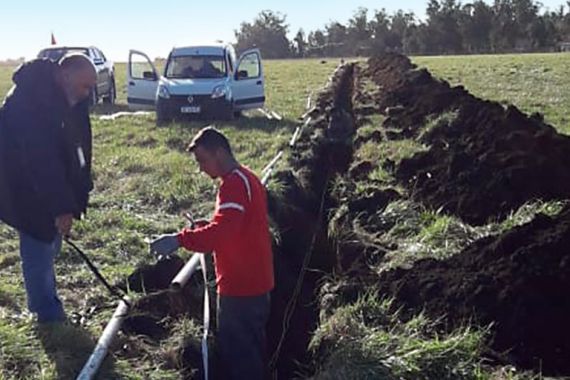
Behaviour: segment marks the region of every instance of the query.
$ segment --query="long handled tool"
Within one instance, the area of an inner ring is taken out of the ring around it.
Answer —
[[[131,302],[124,291],[119,292],[119,288],[111,286],[96,267],[89,259],[83,251],[67,237],[63,240],[73,248],[84,261],[95,276],[107,289],[113,297],[117,297],[120,301],[110,321],[107,325],[98,341],[96,346],[93,352],[77,378],[79,380],[90,380],[94,378],[102,363],[106,356],[112,342],[119,330],[123,322],[126,317],[131,306]]]
[[[111,286],[96,267],[89,259],[85,253],[67,237],[63,240],[73,248],[84,261],[95,276],[108,290],[111,294],[113,296],[117,298],[122,300],[126,295],[121,288],[121,292],[118,291],[119,288]]]

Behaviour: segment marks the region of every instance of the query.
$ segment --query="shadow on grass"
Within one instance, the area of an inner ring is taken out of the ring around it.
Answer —
[[[238,118],[231,120],[198,119],[194,120],[178,120],[160,127],[163,128],[173,128],[185,130],[189,128],[198,129],[208,126],[229,127],[244,131],[251,130],[261,131],[270,133],[282,130],[284,129],[293,132],[300,122],[295,120],[287,119],[278,120],[274,119],[269,119],[263,116],[251,115],[243,115]]]
[[[91,110],[91,114],[99,116],[104,115],[110,115],[115,113],[120,112],[130,111],[127,104],[118,103],[112,104],[99,103]]]
[[[246,111],[244,114],[232,120],[198,119],[189,119],[177,120],[160,127],[165,128],[177,128],[181,129],[196,128],[200,128],[211,125],[230,127],[242,130],[258,130],[268,132],[273,132],[284,129],[288,129],[292,131],[302,122],[295,120],[283,118],[282,120],[270,119],[262,115],[256,111]],[[109,115],[119,112],[129,112],[128,104],[117,103],[113,105],[100,103],[92,109],[91,114],[96,116]]]
[[[94,340],[87,330],[79,326],[75,326],[66,322],[64,323],[41,324],[36,327],[36,333],[46,354],[55,365],[56,369],[56,379],[59,380],[75,379],[79,374],[93,351],[96,345]],[[100,369],[96,378],[103,379],[119,379],[122,377],[115,373],[113,361],[108,355]]]

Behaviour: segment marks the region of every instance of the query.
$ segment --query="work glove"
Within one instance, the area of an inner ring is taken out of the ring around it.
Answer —
[[[165,234],[152,241],[150,244],[150,248],[151,252],[155,253],[159,258],[163,257],[167,257],[169,256],[180,247],[178,240],[177,234]]]

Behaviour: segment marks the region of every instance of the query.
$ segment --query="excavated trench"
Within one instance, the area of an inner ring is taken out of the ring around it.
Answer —
[[[274,248],[276,286],[272,296],[272,311],[268,327],[269,351],[273,356],[278,350],[278,357],[271,369],[279,379],[288,379],[302,371],[307,374],[311,368],[311,358],[308,352],[309,341],[317,325],[319,316],[317,290],[323,274],[330,273],[335,264],[327,232],[328,216],[333,205],[330,198],[330,183],[335,176],[348,170],[353,154],[352,141],[356,131],[352,106],[352,96],[354,89],[355,64],[341,66],[335,73],[327,89],[319,95],[315,109],[309,114],[313,121],[306,132],[293,149],[287,170],[276,173],[275,179],[283,190],[281,195],[270,194],[269,205],[270,215],[278,231],[279,242]],[[290,316],[285,313],[292,298],[296,300]],[[298,283],[302,274],[303,282]]]
[[[272,294],[272,310],[268,326],[269,360],[278,351],[271,370],[280,379],[312,374],[315,359],[308,350],[308,344],[321,316],[335,307],[354,301],[358,296],[376,289],[381,297],[394,297],[397,304],[412,313],[422,311],[442,322],[442,330],[458,327],[467,321],[491,327],[490,345],[494,351],[494,360],[528,369],[541,369],[545,375],[570,375],[570,319],[569,273],[570,206],[551,218],[540,214],[527,224],[477,240],[449,258],[417,260],[411,267],[378,272],[370,267],[383,261],[386,254],[397,250],[397,242],[381,244],[365,240],[349,228],[358,219],[361,228],[370,234],[383,234],[395,225],[381,214],[392,202],[404,200],[455,217],[472,226],[484,225],[490,220],[501,221],[525,203],[535,200],[568,200],[570,196],[570,138],[558,133],[538,115],[527,116],[516,108],[476,98],[461,87],[451,87],[447,82],[435,79],[426,70],[416,68],[408,58],[398,55],[386,55],[369,60],[368,65],[348,64],[337,70],[310,115],[312,120],[293,149],[285,169],[274,174],[280,191],[269,195],[270,214],[276,231],[274,246],[276,287]],[[164,290],[183,262],[173,260],[153,267],[142,268],[129,279],[130,288],[158,292],[142,298],[124,327],[128,334],[142,334],[158,340],[170,335],[169,320],[186,314],[201,320],[202,290],[198,279],[177,294]],[[367,143],[387,144],[411,142],[424,148],[397,162],[387,160],[356,162],[355,149]],[[331,273],[352,279],[344,285],[335,288],[333,296],[318,299],[324,276]],[[199,346],[193,344],[180,354],[186,367],[200,368]],[[392,174],[396,182],[386,186],[368,178],[379,167]],[[371,133],[357,135],[358,128],[374,115],[382,117]],[[376,86],[376,92],[366,92],[361,84],[364,78]],[[333,188],[332,183],[340,176],[346,181],[345,187]],[[331,226],[342,230],[338,236],[331,236]],[[355,196],[357,181],[361,187]]]
[[[383,126],[385,130],[390,130],[395,139],[412,139],[429,146],[428,150],[402,162],[396,172],[398,179],[409,188],[413,188],[413,198],[435,209],[441,208],[446,212],[458,216],[471,224],[485,224],[490,219],[503,219],[526,202],[533,199],[551,200],[568,198],[570,191],[570,137],[557,133],[555,128],[545,123],[539,113],[528,117],[514,106],[505,107],[499,103],[482,100],[470,94],[462,86],[452,87],[446,82],[435,79],[426,69],[415,69],[405,56],[389,55],[371,60],[367,73],[380,88],[375,100],[377,107],[388,117]],[[424,128],[428,119],[435,119],[445,113],[453,113],[454,117],[441,121],[439,125],[431,130]]]
[[[301,373],[310,373],[311,358],[307,350],[311,335],[317,326],[319,310],[317,296],[318,283],[323,274],[329,272],[334,265],[327,236],[327,217],[331,204],[328,193],[330,180],[338,173],[346,172],[352,159],[355,128],[352,107],[352,99],[355,65],[351,64],[340,67],[335,71],[326,88],[318,97],[316,105],[310,114],[312,121],[302,133],[302,137],[292,150],[289,162],[284,165],[287,169],[275,173],[273,180],[280,182],[281,194],[269,194],[269,209],[272,222],[277,231],[278,238],[274,242],[274,254],[276,285],[272,295],[271,314],[267,329],[268,345],[267,355],[272,364],[270,370],[273,376],[282,379],[289,379]],[[139,268],[128,279],[128,289],[147,294],[138,300],[123,327],[124,334],[141,335],[156,342],[166,338],[172,333],[172,320],[186,315],[199,321],[202,317],[202,287],[199,280],[189,283],[180,293],[168,289],[170,282],[183,265],[181,258],[175,258]],[[199,372],[186,371],[189,377],[201,378],[201,358],[198,344],[193,342],[187,347],[182,347],[177,355],[183,366]],[[210,364],[211,372],[216,379],[215,358]],[[215,301],[210,307],[215,311]]]
[[[400,136],[421,141],[429,148],[402,161],[395,171],[397,179],[409,189],[414,199],[433,209],[439,208],[472,224],[482,224],[491,219],[502,220],[523,204],[537,199],[566,201],[570,196],[570,138],[556,132],[555,128],[545,123],[540,115],[527,116],[514,107],[478,99],[461,87],[451,87],[448,83],[434,79],[427,71],[415,69],[403,56],[387,56],[370,61],[369,72],[375,82],[384,88],[375,99],[379,108],[388,110],[383,127],[399,132]],[[385,273],[375,280],[381,293],[395,296],[403,305],[415,310],[425,309],[435,317],[445,316],[447,326],[457,326],[471,319],[483,325],[492,324],[492,348],[500,353],[501,361],[529,369],[541,370],[544,375],[570,375],[570,326],[567,322],[570,317],[570,297],[566,291],[570,285],[570,278],[567,266],[570,261],[568,248],[570,209],[566,207],[555,217],[539,215],[527,224],[477,241],[447,260],[422,259],[410,269],[399,269]],[[453,113],[430,130],[422,129],[428,119],[434,119],[445,113]]]
[[[367,198],[348,200],[348,211],[343,219],[359,218],[368,232],[379,233],[388,231],[394,225],[375,211],[382,210],[393,200],[401,197],[416,202],[426,208],[456,217],[472,225],[486,224],[489,220],[501,221],[524,204],[537,200],[566,202],[570,197],[570,138],[557,132],[538,115],[527,116],[516,108],[476,98],[461,87],[451,87],[447,82],[435,79],[424,69],[417,69],[405,56],[387,55],[369,60],[368,69],[362,74],[376,83],[379,90],[371,98],[375,111],[385,119],[365,141],[389,142],[412,141],[426,147],[397,163],[388,161],[354,165],[353,181],[379,166],[389,168],[404,192],[396,192],[390,189],[379,189]],[[570,207],[566,205],[559,214],[550,217],[540,214],[526,224],[476,241],[448,259],[425,259],[417,261],[409,268],[400,268],[378,274],[366,266],[353,264],[378,261],[398,246],[370,247],[362,244],[354,249],[343,249],[340,258],[343,269],[353,280],[335,290],[334,296],[322,300],[321,307],[326,310],[355,299],[373,288],[382,296],[395,297],[396,302],[412,313],[424,311],[435,319],[441,319],[442,329],[453,329],[469,322],[491,327],[489,359],[500,364],[513,364],[521,368],[540,371],[545,375],[570,375],[570,297],[566,291],[570,285],[569,265]]]

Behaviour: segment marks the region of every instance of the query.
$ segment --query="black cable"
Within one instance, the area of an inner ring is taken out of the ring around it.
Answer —
[[[131,305],[125,299],[126,293],[121,289],[110,285],[95,266],[89,259],[85,253],[78,247],[66,237],[64,241],[72,247],[79,255],[85,262],[92,272],[101,283],[107,288],[111,295],[127,303],[128,307]],[[119,293],[117,289],[120,289],[123,294]]]

